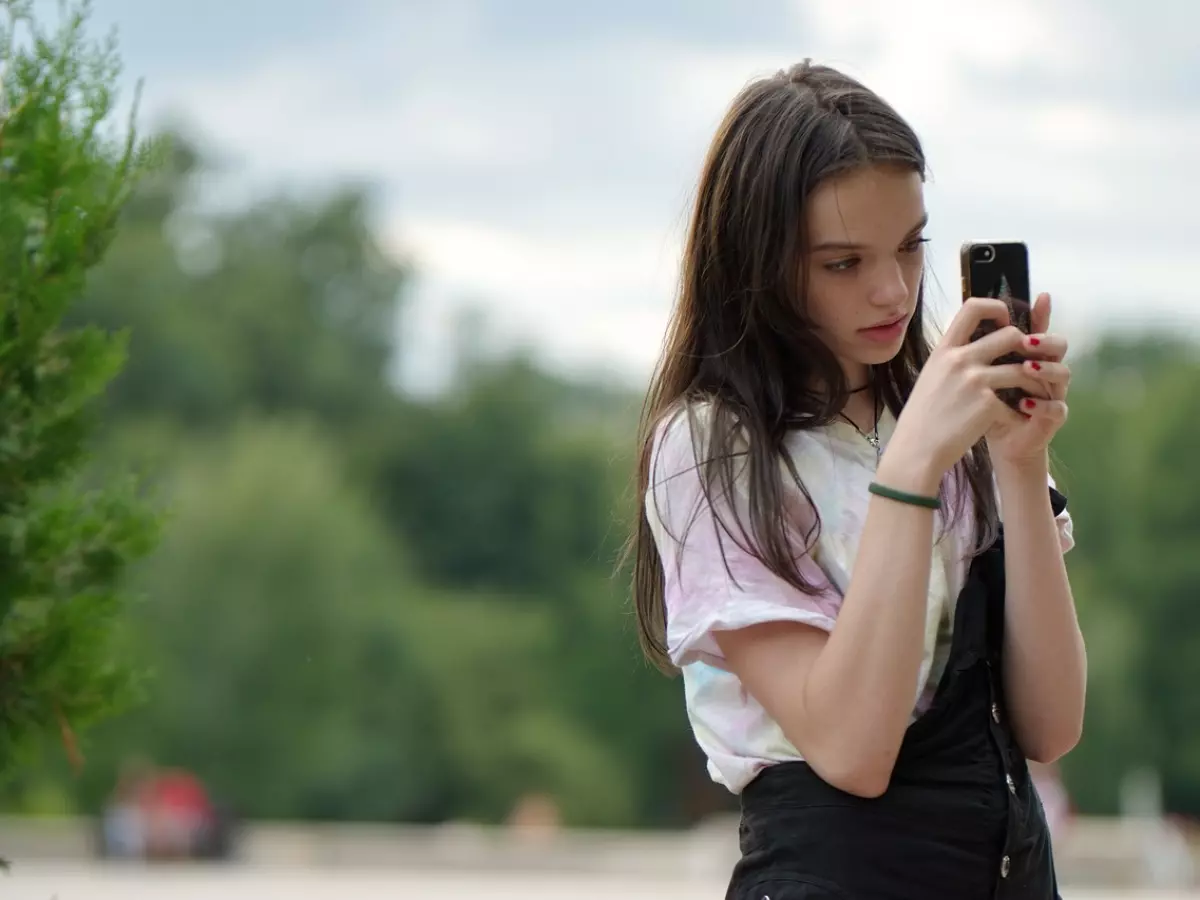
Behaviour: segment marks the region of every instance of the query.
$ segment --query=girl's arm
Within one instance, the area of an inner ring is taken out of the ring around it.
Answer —
[[[885,792],[915,703],[924,643],[934,518],[931,510],[872,496],[849,586],[832,633],[790,622],[769,622],[735,631],[719,632],[714,636],[728,665],[819,775],[838,789],[869,798]],[[927,495],[937,492],[938,474],[927,469],[922,458],[889,453],[880,464],[877,480],[900,489]]]
[[[1049,764],[1071,750],[1080,739],[1084,715],[1087,667],[1086,654],[1063,557],[1063,546],[1049,497],[1046,465],[1007,466],[997,462],[996,474],[1005,526],[1006,611],[1005,616],[1004,675],[1011,725],[1022,749],[1029,759]]]

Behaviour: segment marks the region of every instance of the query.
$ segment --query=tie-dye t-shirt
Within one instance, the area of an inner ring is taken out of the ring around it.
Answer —
[[[829,632],[834,627],[853,566],[871,495],[867,492],[877,464],[877,450],[849,423],[790,433],[784,444],[812,502],[785,475],[787,516],[802,575],[819,589],[813,596],[800,592],[772,573],[740,545],[745,543],[729,512],[734,507],[744,515],[747,500],[743,486],[733,498],[713,496],[716,516],[704,497],[698,459],[706,458],[702,441],[708,406],[692,407],[698,426],[695,437],[688,414],[681,409],[659,426],[653,453],[651,487],[645,498],[645,511],[664,565],[668,653],[682,672],[687,711],[696,740],[707,756],[711,777],[737,794],[765,765],[802,758],[777,725],[725,667],[713,633],[773,621],[797,621]],[[941,512],[935,513],[935,543],[931,561],[923,658],[914,690],[914,718],[929,706],[948,659],[955,603],[966,578],[973,535],[968,492],[965,514],[953,528],[945,530]],[[1066,511],[1057,520],[1064,553],[1073,545],[1071,519]],[[894,416],[885,412],[879,423],[880,446],[885,448],[895,426]],[[819,539],[807,553],[803,551],[816,508],[820,519]],[[954,509],[953,487],[957,480],[950,477],[950,509]],[[733,536],[718,526],[717,521],[733,525]]]

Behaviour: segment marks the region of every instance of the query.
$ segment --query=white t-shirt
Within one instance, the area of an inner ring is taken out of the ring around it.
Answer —
[[[702,492],[703,445],[709,406],[693,407],[699,426],[695,446],[688,415],[681,409],[659,426],[653,450],[650,487],[644,499],[648,520],[664,565],[667,649],[673,662],[681,668],[688,715],[696,740],[706,755],[711,778],[738,794],[765,765],[803,758],[778,726],[725,666],[713,633],[771,621],[796,621],[831,632],[850,579],[867,511],[877,458],[875,449],[848,423],[835,423],[819,429],[792,432],[785,440],[786,450],[812,500],[811,506],[785,472],[786,510],[801,574],[820,589],[814,596],[800,592],[772,573],[740,545],[745,543],[729,513],[729,499],[714,495],[715,517]],[[935,513],[935,544],[931,561],[923,658],[914,690],[914,718],[928,708],[949,657],[956,599],[965,582],[974,532],[969,489],[966,484],[965,513],[953,529],[945,530],[942,512]],[[1065,511],[1057,519],[1064,553],[1073,545],[1071,518]],[[822,531],[810,552],[804,552],[805,538],[814,520],[813,507],[819,512]],[[879,422],[880,445],[885,447],[895,427],[895,417],[885,412]],[[745,524],[746,492],[742,483],[734,500]],[[722,529],[718,538],[717,518],[733,529],[733,536]],[[958,479],[947,481],[953,492]]]

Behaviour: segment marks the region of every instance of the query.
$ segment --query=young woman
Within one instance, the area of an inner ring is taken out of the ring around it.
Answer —
[[[1071,521],[1048,473],[1048,443],[1067,417],[1066,340],[1049,332],[1050,298],[1036,298],[1031,337],[1010,325],[1004,302],[971,298],[932,348],[923,322],[925,158],[913,129],[881,98],[838,71],[805,63],[748,86],[736,99],[716,135],[700,178],[674,318],[644,414],[639,480],[646,507],[633,541],[636,604],[644,650],[664,670],[681,669],[690,721],[713,778],[742,797],[741,854],[726,897],[740,900],[811,898],[1056,898],[1057,890],[1045,817],[1028,773],[1027,759],[1050,763],[1076,745],[1083,722],[1086,661],[1062,554],[1072,545]],[[996,397],[1003,387],[1030,393],[1017,412]],[[999,326],[985,338],[970,340],[985,319]],[[1024,363],[992,364],[1014,350]]]

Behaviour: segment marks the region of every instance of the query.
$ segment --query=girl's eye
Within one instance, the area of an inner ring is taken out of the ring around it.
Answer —
[[[823,265],[826,270],[835,273],[842,273],[851,271],[858,267],[862,258],[855,256],[829,262]],[[901,252],[908,254],[914,254],[920,251],[923,245],[930,240],[925,237],[918,237],[907,242],[901,246]]]
[[[835,261],[825,264],[824,268],[832,272],[843,272],[850,271],[859,264],[860,260],[857,256]]]

